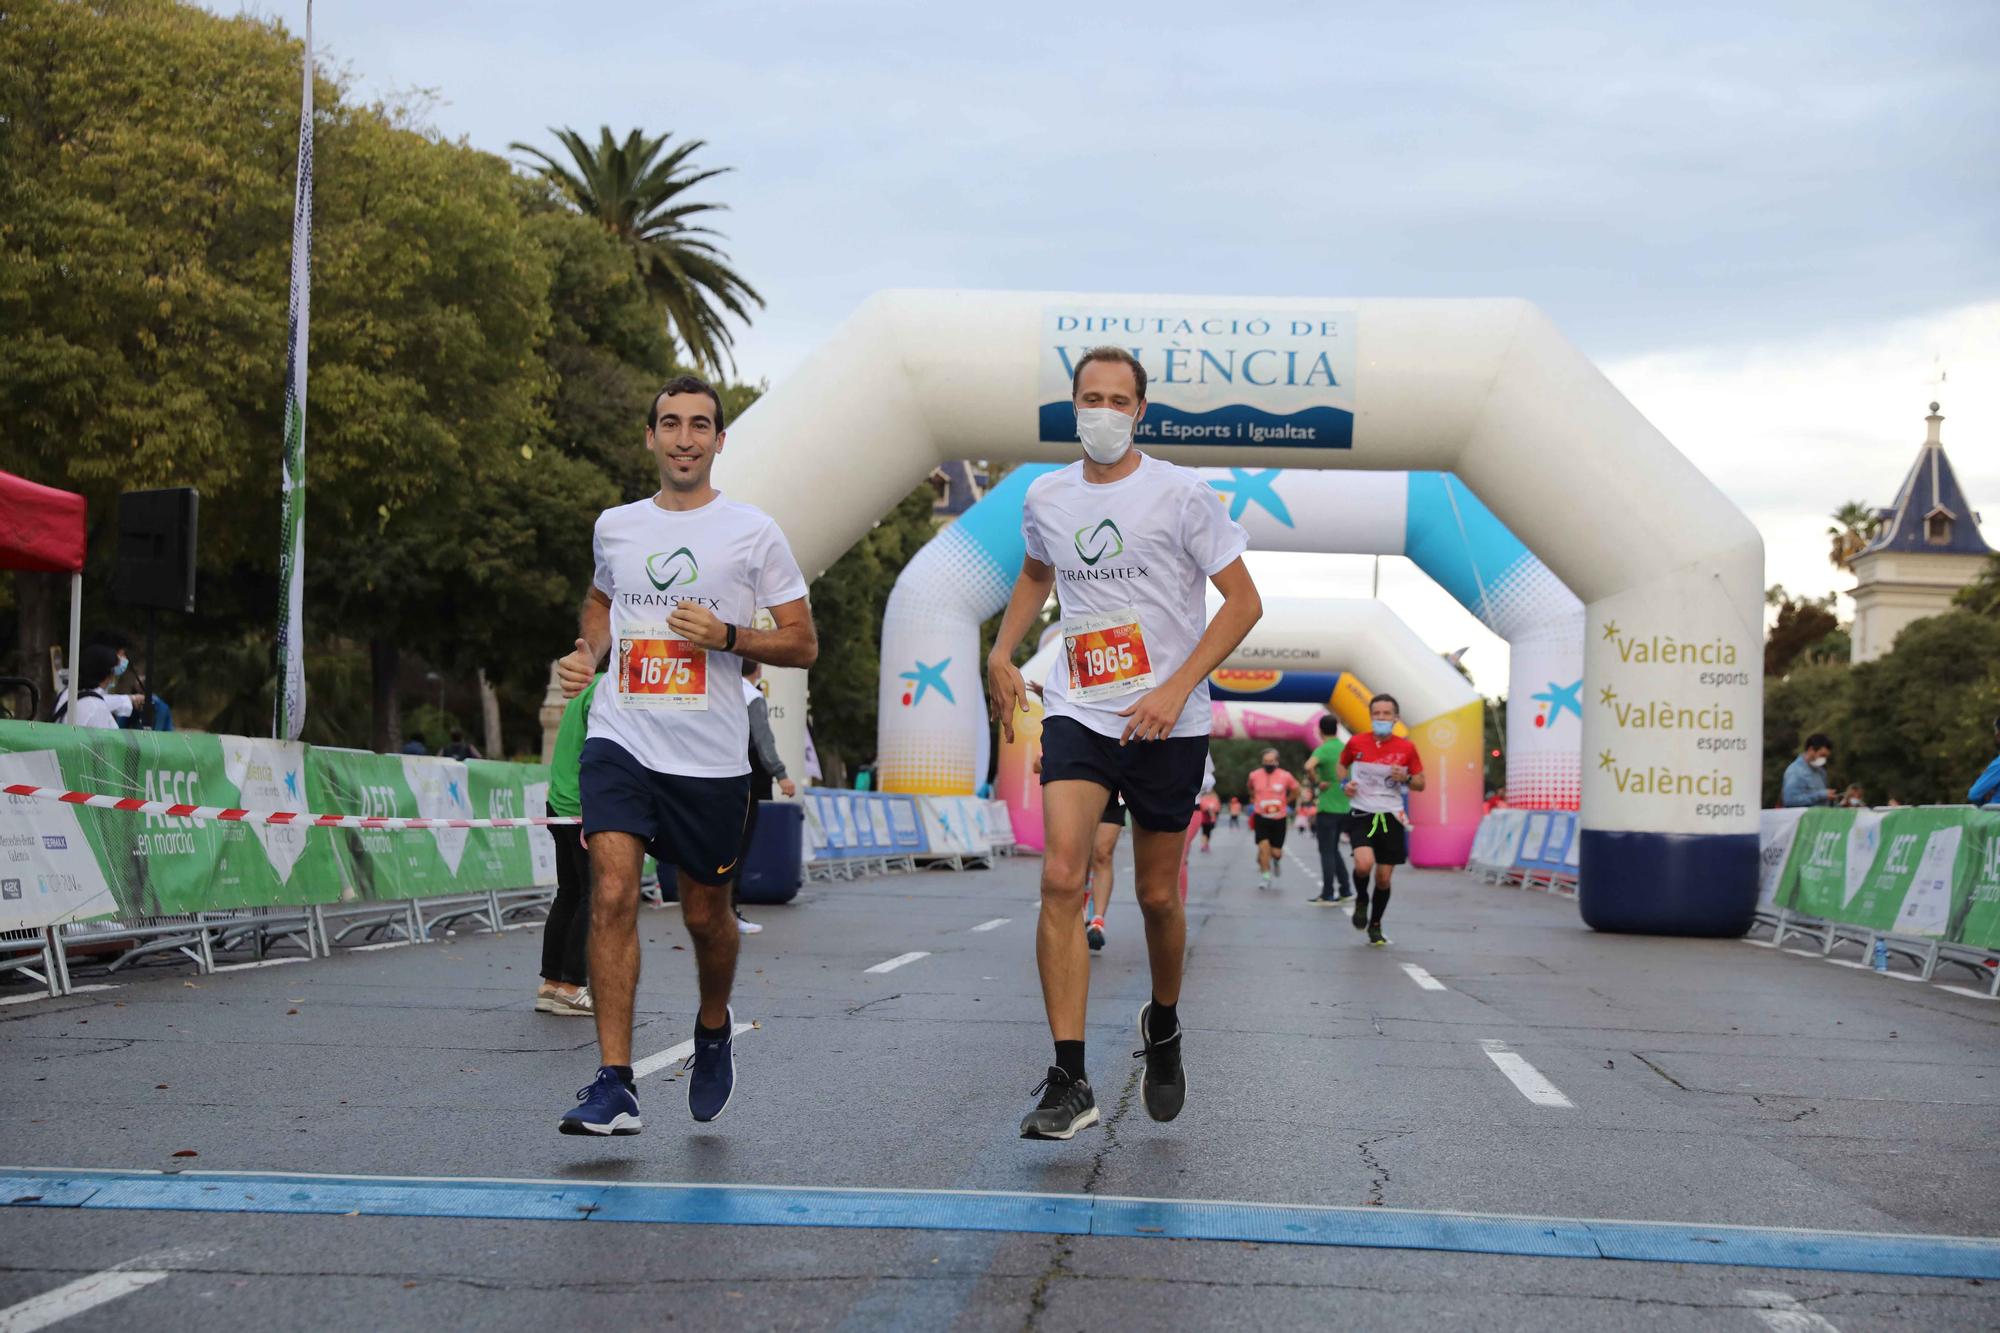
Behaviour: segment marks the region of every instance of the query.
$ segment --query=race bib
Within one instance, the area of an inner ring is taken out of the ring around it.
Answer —
[[[634,625],[623,627],[615,640],[617,701],[620,708],[671,711],[707,711],[707,651],[671,634],[666,625]]]
[[[1064,626],[1064,648],[1068,673],[1067,697],[1075,703],[1119,697],[1151,688],[1155,682],[1137,609],[1067,621]]]

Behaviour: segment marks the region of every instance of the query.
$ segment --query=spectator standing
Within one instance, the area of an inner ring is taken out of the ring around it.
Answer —
[[[1322,785],[1318,791],[1313,829],[1318,847],[1322,876],[1321,893],[1306,900],[1316,905],[1333,906],[1353,897],[1349,874],[1340,846],[1346,819],[1351,810],[1350,799],[1336,776],[1342,747],[1336,721],[1329,716],[1320,718],[1317,725],[1322,741],[1305,763],[1306,770]]]
[[[440,750],[440,756],[449,759],[461,761],[483,757],[477,747],[467,741],[462,731],[455,729],[450,731],[448,744]]]
[[[1832,752],[1832,741],[1823,733],[1814,733],[1806,739],[1803,751],[1784,771],[1781,788],[1781,805],[1788,808],[1809,808],[1829,805],[1833,796],[1824,771]]]
[[[556,852],[557,891],[544,928],[540,983],[535,1004],[536,1011],[567,1016],[593,1016],[594,1006],[588,985],[589,863],[579,824],[550,826]],[[603,676],[601,672],[564,709],[553,751],[546,802],[550,816],[580,818],[580,765],[593,695]]]
[[[772,799],[774,783],[787,799],[795,796],[797,789],[782,761],[769,720],[768,702],[760,687],[761,665],[745,658],[742,667],[742,687],[749,719],[750,800],[740,842],[735,876],[731,881],[730,903],[742,934],[760,934],[762,926],[744,918],[736,905],[736,895],[748,857],[758,819],[760,802]]]
[[[118,729],[121,718],[131,715],[135,707],[143,704],[144,694],[114,694],[115,683],[121,670],[119,653],[112,647],[102,644],[91,644],[82,650],[74,678],[86,683],[77,699],[75,724],[81,727],[100,729]],[[70,691],[66,689],[58,694],[51,720],[58,723],[69,721]]]

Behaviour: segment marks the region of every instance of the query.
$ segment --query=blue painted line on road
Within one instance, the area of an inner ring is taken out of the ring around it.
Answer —
[[[180,1172],[0,1167],[0,1207],[445,1218],[974,1231],[1247,1242],[1759,1267],[1947,1278],[2000,1279],[2000,1239],[1401,1210],[997,1192],[306,1175],[248,1172]]]

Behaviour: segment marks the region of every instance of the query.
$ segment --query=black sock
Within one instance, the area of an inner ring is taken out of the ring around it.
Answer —
[[[1153,1042],[1162,1041],[1175,1035],[1178,1031],[1177,1006],[1163,1003],[1154,998],[1150,1005],[1147,1016],[1147,1040]]]
[[[1085,1049],[1085,1042],[1081,1040],[1071,1041],[1057,1040],[1055,1044],[1055,1065],[1073,1080],[1086,1081],[1084,1057]]]
[[[702,1025],[698,1017],[695,1029],[695,1037],[702,1040],[719,1040],[730,1036],[728,1027],[709,1028]]]
[[[1379,927],[1384,915],[1391,896],[1391,888],[1385,885],[1376,887],[1369,918],[1371,926]]]
[[[606,1066],[602,1067],[614,1073],[627,1088],[635,1087],[635,1080],[632,1067],[628,1065],[614,1066]]]

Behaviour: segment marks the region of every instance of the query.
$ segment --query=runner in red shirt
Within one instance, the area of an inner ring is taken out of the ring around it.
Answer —
[[[1204,791],[1198,802],[1198,816],[1200,824],[1201,850],[1205,854],[1211,850],[1211,838],[1216,825],[1221,807],[1220,799],[1211,787]]]
[[[1261,875],[1260,889],[1270,888],[1274,869],[1281,865],[1291,799],[1299,789],[1298,779],[1278,765],[1279,753],[1275,748],[1263,752],[1260,768],[1251,770],[1247,779],[1253,814],[1253,832],[1257,847],[1257,860]]]
[[[1393,696],[1378,693],[1370,701],[1371,734],[1354,736],[1340,752],[1339,767],[1344,789],[1352,801],[1347,830],[1353,850],[1357,901],[1352,920],[1355,929],[1367,929],[1370,946],[1381,947],[1390,943],[1380,927],[1390,897],[1392,868],[1407,862],[1407,831],[1402,818],[1406,790],[1421,791],[1426,785],[1420,756],[1408,738],[1394,735],[1400,707]]]

